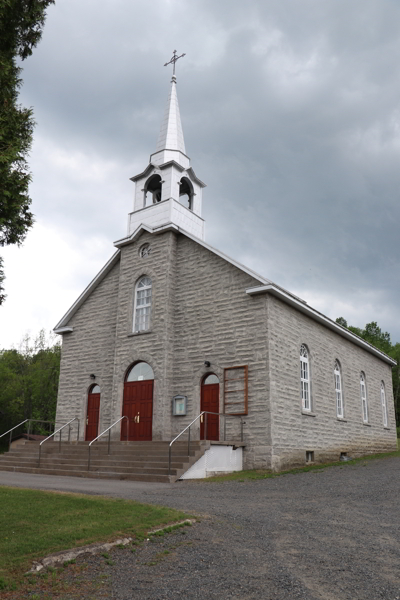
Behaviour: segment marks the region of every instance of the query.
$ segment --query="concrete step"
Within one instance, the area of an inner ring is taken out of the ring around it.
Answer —
[[[40,474],[59,476],[66,476],[92,478],[111,479],[115,479],[137,481],[160,482],[168,483],[176,479],[176,475],[171,475],[171,477],[166,474],[128,473],[121,473],[113,471],[106,471],[102,472],[94,471],[74,471],[59,469],[48,469],[19,466],[13,467],[4,467],[2,466],[0,470],[25,473]]]
[[[173,446],[170,476],[168,471],[169,442],[112,442],[111,447],[111,453],[108,455],[108,444],[104,443],[95,445],[91,451],[91,469],[87,470],[89,454],[88,442],[70,443],[62,443],[60,454],[58,443],[50,442],[42,447],[40,468],[38,464],[39,454],[39,442],[27,442],[0,457],[0,470],[53,475],[137,480],[138,481],[174,481],[194,463],[204,453],[207,442],[192,442],[190,456],[187,452],[187,443],[178,443]]]
[[[93,467],[126,468],[146,468],[150,469],[159,468],[167,468],[169,463],[168,459],[161,461],[154,461],[126,460],[122,461],[110,459],[99,460],[91,458],[91,464]],[[86,468],[88,463],[88,456],[79,459],[61,458],[51,458],[42,456],[40,463],[40,467],[51,467],[57,465],[67,465],[71,468]],[[38,466],[38,457],[29,457],[22,461],[15,457],[5,457],[0,460],[0,465],[21,465]],[[183,468],[185,462],[173,460],[171,463],[171,467],[176,469]]]

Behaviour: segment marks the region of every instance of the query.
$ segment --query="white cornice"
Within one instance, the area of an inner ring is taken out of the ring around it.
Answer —
[[[58,328],[54,328],[54,333],[62,335],[62,334],[69,333],[73,331],[73,327],[62,327]]]
[[[270,282],[268,285],[253,287],[246,289],[246,293],[252,296],[257,294],[268,293],[277,297],[284,302],[292,306],[301,312],[347,339],[374,355],[378,357],[392,366],[394,366],[398,363],[393,359],[349,330],[343,327],[308,305],[300,301],[290,294],[287,293]]]

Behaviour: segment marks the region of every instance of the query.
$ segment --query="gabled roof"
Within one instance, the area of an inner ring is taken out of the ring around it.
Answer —
[[[396,361],[358,336],[308,305],[305,301],[260,275],[212,246],[181,229],[173,223],[169,223],[158,228],[152,228],[147,225],[142,224],[130,235],[113,243],[118,249],[98,274],[87,287],[59,322],[54,329],[55,333],[63,334],[73,331],[73,327],[68,327],[68,322],[117,262],[120,258],[120,248],[135,242],[145,231],[155,235],[172,230],[185,236],[252,277],[261,284],[248,288],[244,291],[250,296],[265,293],[269,293],[295,308],[301,312],[376,356],[392,366],[397,365]]]
[[[89,284],[71,307],[54,328],[54,332],[60,334],[67,333],[73,331],[73,327],[66,327],[71,318],[85,301],[91,294],[119,260],[120,258],[120,250],[117,250],[106,264],[96,276]]]

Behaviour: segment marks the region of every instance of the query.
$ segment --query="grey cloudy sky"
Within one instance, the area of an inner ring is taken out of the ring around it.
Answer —
[[[36,224],[22,248],[4,249],[7,301],[0,309],[0,348],[17,344],[25,332],[52,328],[114,251],[112,242],[125,234],[127,213],[132,209],[133,185],[128,178],[144,170],[155,147],[170,86],[171,69],[162,67],[174,50],[187,55],[177,65],[178,93],[186,147],[196,174],[207,183],[203,202],[207,242],[298,295],[331,318],[343,316],[353,325],[362,326],[373,319],[400,342],[400,238],[398,234],[400,175],[400,2],[391,0],[155,0],[67,0],[49,8],[42,41],[24,65],[21,103],[33,107],[37,123],[30,163],[34,178],[31,188]]]

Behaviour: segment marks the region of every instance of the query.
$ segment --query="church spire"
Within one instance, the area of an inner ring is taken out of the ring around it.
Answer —
[[[177,150],[185,154],[186,153],[180,114],[176,88],[176,78],[173,74],[171,82],[171,88],[165,113],[157,143],[156,152],[164,150]]]
[[[177,51],[173,50],[173,55],[169,62],[165,63],[164,66],[173,65],[173,73],[171,81],[171,89],[166,109],[157,144],[156,151],[157,152],[164,150],[177,150],[185,154],[185,147],[176,88],[176,81],[175,70],[177,60],[185,56],[185,53],[177,57]]]
[[[175,64],[177,60],[185,55],[178,56],[175,50],[173,56],[165,66],[173,64],[173,73],[168,103],[158,140],[156,151],[150,155],[149,165],[143,172],[131,178],[135,185],[133,212],[129,214],[128,229],[129,238],[144,225],[155,232],[164,231],[166,228],[185,231],[204,241],[204,221],[201,216],[202,212],[202,189],[206,186],[196,175],[190,165],[190,159],[186,154],[176,90]]]

